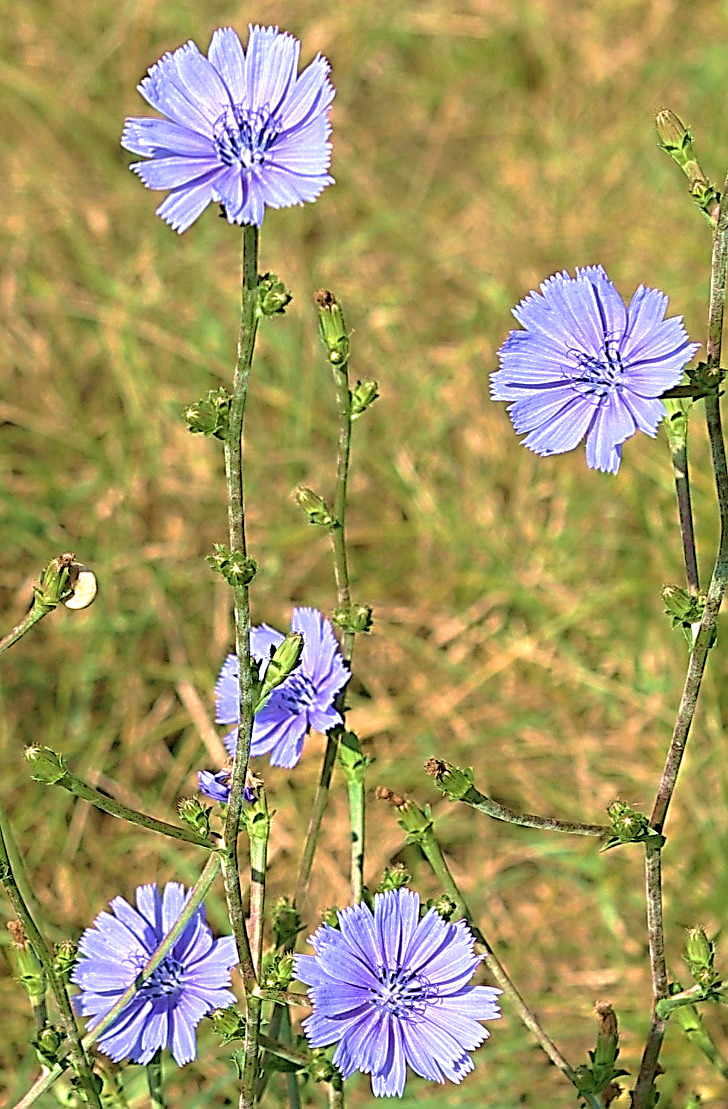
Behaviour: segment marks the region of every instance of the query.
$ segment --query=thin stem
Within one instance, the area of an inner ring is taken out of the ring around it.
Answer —
[[[476,925],[472,914],[448,867],[431,827],[421,832],[417,840],[444,890],[455,902],[459,911],[466,919],[476,939],[485,949],[487,956],[486,966],[514,1008],[520,1019],[533,1035],[552,1063],[560,1069],[571,1083],[576,1085],[576,1074],[542,1027],[537,1018],[520,994],[480,928]],[[600,1103],[594,1098],[589,1104],[598,1109]]]
[[[334,501],[334,512],[336,523],[331,530],[337,602],[339,608],[347,608],[350,604],[350,594],[346,542],[346,518],[348,475],[351,447],[351,400],[348,376],[348,357],[342,364],[332,366],[336,395],[338,422],[338,441],[336,483]],[[353,655],[354,633],[345,628],[342,635],[342,653],[346,662],[350,664]]]
[[[689,592],[697,597],[699,590],[699,574],[697,561],[690,489],[687,450],[687,441],[683,439],[675,444],[671,452],[675,483],[687,585]]]
[[[4,653],[37,624],[51,610],[40,608],[34,605],[17,625],[0,640],[0,654]]]
[[[163,1086],[162,1063],[161,1049],[158,1049],[154,1056],[146,1066],[147,1081],[152,1109],[165,1109],[165,1103],[163,1093]]]
[[[92,1068],[82,1043],[68,994],[55,969],[52,955],[25,902],[15,879],[3,835],[0,829],[0,878],[13,908],[24,929],[27,939],[40,963],[57,1005],[62,1026],[69,1043],[72,1063],[82,1085],[88,1102],[96,1109],[100,1109],[100,1101]]]
[[[257,789],[257,798],[256,811],[249,823],[250,855],[250,921],[251,949],[256,975],[260,974],[262,953],[267,863],[267,854],[270,831],[270,819],[265,792],[262,786]]]
[[[339,744],[340,732],[336,729],[328,734],[326,747],[319,780],[309,820],[309,824],[300,863],[293,904],[300,906],[304,898],[308,885],[319,831],[328,796],[328,792]]]
[[[240,707],[238,737],[231,777],[231,788],[223,836],[225,850],[223,871],[228,911],[237,946],[247,996],[257,983],[245,922],[238,857],[238,838],[253,723],[253,694],[251,677],[249,592],[247,584],[236,584],[234,588],[235,639],[239,668]],[[249,377],[257,329],[258,285],[258,228],[245,224],[243,234],[240,329],[229,416],[229,429],[225,444],[225,466],[227,487],[230,548],[246,556],[245,513],[242,449],[243,427]]]
[[[176,839],[203,847],[209,850],[217,850],[218,844],[196,833],[191,827],[173,825],[138,812],[98,791],[70,772],[66,772],[64,776],[53,783],[60,786],[103,811],[115,817]]]
[[[343,1109],[344,1105],[344,1093],[343,1080],[339,1077],[333,1077],[328,1085],[328,1096],[327,1101],[329,1109]]]
[[[715,641],[718,614],[728,581],[728,473],[717,391],[705,397],[705,409],[720,518],[720,538],[703,615],[694,641],[672,738],[651,815],[651,826],[658,832],[662,832],[677,780],[695,710],[709,651]],[[728,259],[728,175],[725,182],[713,239],[707,349],[707,372],[719,382]],[[653,982],[653,1012],[638,1079],[632,1098],[632,1109],[646,1109],[651,1096],[666,1022],[657,1014],[657,1004],[665,996],[656,992],[662,988],[664,970],[660,965],[663,938],[654,943],[651,935],[650,948]],[[646,851],[646,875],[648,914],[661,930],[661,919],[654,916],[657,904],[661,906],[660,867],[653,857],[661,849],[648,847]]]

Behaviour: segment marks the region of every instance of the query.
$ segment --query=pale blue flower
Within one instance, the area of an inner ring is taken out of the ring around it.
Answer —
[[[467,985],[481,960],[474,952],[474,938],[464,920],[448,924],[433,908],[420,920],[420,899],[414,891],[399,889],[375,895],[374,912],[363,902],[339,912],[339,930],[324,923],[309,940],[317,954],[296,956],[296,976],[308,986],[314,1012],[303,1022],[304,1031],[313,1048],[337,1043],[333,1060],[345,1079],[356,1071],[370,1074],[374,1096],[401,1096],[404,1090],[407,1066],[426,1079],[439,1083],[460,1081],[474,1068],[470,1053],[490,1035],[479,1021],[497,1019],[501,1014],[495,998],[501,991],[492,987]]]
[[[566,271],[550,277],[520,303],[512,313],[525,330],[511,332],[499,351],[501,368],[491,376],[491,399],[511,401],[508,410],[517,433],[528,433],[522,444],[541,456],[570,451],[586,436],[586,457],[588,466],[616,474],[620,466],[622,444],[638,430],[654,436],[666,409],[658,397],[681,381],[682,371],[700,346],[690,342],[679,316],[665,320],[668,298],[661,292],[640,285],[627,307],[601,265],[577,269],[574,279]]]
[[[314,200],[333,179],[328,172],[331,153],[329,111],[335,93],[328,79],[329,63],[319,55],[298,75],[300,43],[296,38],[273,27],[250,26],[247,51],[231,27],[214,31],[206,58],[192,41],[163,56],[137,87],[149,104],[167,118],[127,118],[121,141],[126,149],[150,159],[131,166],[148,188],[171,190],[156,212],[178,232],[186,230],[212,201],[221,203],[229,223],[261,225],[266,207],[279,208]]]

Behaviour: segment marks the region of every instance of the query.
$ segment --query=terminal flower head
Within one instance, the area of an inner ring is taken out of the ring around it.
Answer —
[[[207,1012],[235,1004],[235,996],[230,990],[230,969],[239,961],[233,936],[215,940],[205,918],[204,906],[199,907],[159,966],[141,986],[116,1019],[98,1038],[98,1047],[117,1062],[127,1057],[134,1063],[148,1064],[158,1049],[169,1047],[179,1066],[196,1058],[196,1026]],[[136,888],[136,909],[120,896],[110,902],[111,913],[102,912],[83,934],[79,944],[80,958],[71,976],[82,992],[73,998],[78,1013],[92,1018],[88,1029],[93,1029],[137,978],[155,950],[179,918],[188,896],[181,884],[169,882],[161,893],[154,884]]]
[[[303,635],[303,646],[298,667],[271,694],[265,705],[255,716],[251,744],[251,757],[269,753],[271,764],[289,768],[296,765],[301,755],[305,736],[311,728],[324,733],[343,721],[334,703],[336,696],[349,679],[350,673],[343,659],[331,624],[315,608],[301,607],[293,610],[290,630]],[[225,660],[215,687],[216,722],[226,724],[239,722],[239,668],[237,656],[231,653]],[[272,653],[284,640],[284,635],[266,624],[251,628],[250,642],[252,655],[261,664],[259,673],[262,680]],[[232,756],[237,748],[237,727],[223,739],[227,749]]]
[[[406,887],[375,895],[374,912],[363,902],[338,913],[339,929],[323,923],[309,940],[316,955],[296,955],[296,976],[307,985],[314,1010],[302,1026],[313,1048],[338,1043],[333,1060],[345,1079],[356,1071],[370,1074],[374,1096],[403,1096],[408,1064],[418,1075],[435,1082],[460,1082],[474,1067],[469,1053],[490,1035],[478,1022],[501,1017],[496,998],[501,991],[491,987],[467,985],[481,960],[474,952],[474,938],[464,920],[448,924],[433,908],[420,920],[418,895]]]
[[[149,159],[130,166],[148,188],[171,190],[156,212],[177,231],[184,232],[211,202],[219,202],[229,223],[261,225],[266,207],[279,208],[314,200],[333,179],[330,175],[329,110],[335,94],[328,77],[329,63],[319,55],[298,75],[300,41],[274,27],[250,26],[246,51],[233,28],[215,30],[206,57],[192,41],[161,57],[138,86],[140,94],[166,118],[127,118],[121,140],[123,148]]]
[[[512,311],[524,330],[512,330],[499,351],[500,369],[491,376],[491,399],[511,401],[508,410],[517,433],[528,433],[522,444],[541,456],[571,451],[586,435],[586,458],[589,467],[616,474],[620,466],[622,443],[640,429],[653,437],[665,411],[659,395],[678,384],[685,366],[700,346],[690,342],[680,317],[664,318],[669,298],[657,290],[639,286],[627,307],[601,265],[578,268],[574,279],[566,271],[551,276]]]

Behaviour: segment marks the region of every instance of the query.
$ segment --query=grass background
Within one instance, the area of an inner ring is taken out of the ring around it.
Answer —
[[[166,818],[195,787],[197,768],[218,765],[223,753],[213,719],[212,687],[232,635],[228,591],[203,563],[212,543],[226,539],[221,451],[184,431],[183,406],[229,380],[235,348],[239,235],[209,211],[181,240],[152,213],[159,199],[130,174],[118,141],[124,116],[146,113],[135,86],[150,64],[191,37],[204,49],[218,25],[279,24],[302,38],[304,62],[321,50],[333,63],[334,186],[307,208],[270,213],[263,224],[261,267],[283,274],[296,297],[285,318],[262,328],[247,419],[250,548],[263,567],[254,588],[254,619],[285,628],[293,603],[334,606],[327,539],[309,527],[290,495],[300,481],[328,495],[332,485],[335,415],[332,387],[317,338],[310,293],[325,284],[342,298],[353,333],[353,374],[379,379],[382,398],[357,426],[349,517],[354,598],[375,606],[375,631],[357,644],[352,716],[372,763],[368,880],[394,859],[406,861],[423,896],[437,891],[424,862],[403,848],[394,815],[372,797],[378,783],[432,804],[441,841],[484,929],[571,1063],[583,1061],[594,1038],[594,1000],[610,998],[621,1020],[624,1065],[636,1072],[650,1001],[639,850],[597,854],[593,845],[499,825],[440,800],[421,767],[431,753],[475,768],[478,787],[519,808],[597,822],[614,796],[648,810],[659,778],[686,661],[684,643],[661,614],[660,585],[682,577],[666,441],[632,440],[618,479],[586,470],[583,451],[541,461],[519,446],[503,408],[488,400],[488,379],[517,301],[556,269],[601,262],[626,297],[641,282],[664,289],[694,338],[704,338],[711,238],[674,167],[656,149],[651,117],[666,104],[696,128],[706,170],[721,182],[725,169],[726,3],[626,0],[605,4],[478,0],[332,4],[260,0],[253,8],[220,2],[24,0],[3,23],[2,173],[6,197],[2,234],[0,444],[0,609],[9,628],[25,610],[38,569],[68,548],[99,573],[101,596],[87,613],[58,612],[6,655],[0,672],[1,793],[51,937],[76,936],[112,898],[144,881],[195,880],[200,855],[125,826],[28,779],[22,747],[40,741],[61,751],[75,770],[120,799]],[[668,957],[677,976],[685,925],[721,929],[728,900],[724,655],[715,651],[669,823],[665,867]],[[575,1104],[568,1087],[506,1010],[463,1087],[441,1089],[411,1077],[403,1104],[549,1108]],[[314,736],[296,773],[264,772],[276,814],[271,849],[270,893],[289,889],[323,746]],[[0,1088],[11,1105],[36,1075],[26,1004],[5,963],[0,969]],[[343,784],[338,780],[305,908],[312,927],[322,905],[346,902],[348,849]],[[670,1027],[661,1104],[683,1106],[692,1090],[713,1107],[728,1105],[726,1085]],[[172,1105],[232,1105],[227,1053],[212,1046],[202,1025],[204,1065],[173,1075]],[[718,532],[700,412],[693,433],[693,487],[704,576]],[[722,1009],[706,1017],[719,1045],[728,1050]],[[225,927],[220,895],[208,904],[212,921]],[[352,1103],[368,1099],[364,1079],[351,1084]]]

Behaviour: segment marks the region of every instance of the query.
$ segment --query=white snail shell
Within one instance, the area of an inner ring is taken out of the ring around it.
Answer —
[[[73,610],[82,610],[91,605],[95,599],[98,591],[98,585],[96,575],[86,566],[77,564],[77,574],[72,586],[73,591],[69,597],[63,602],[66,607]]]

